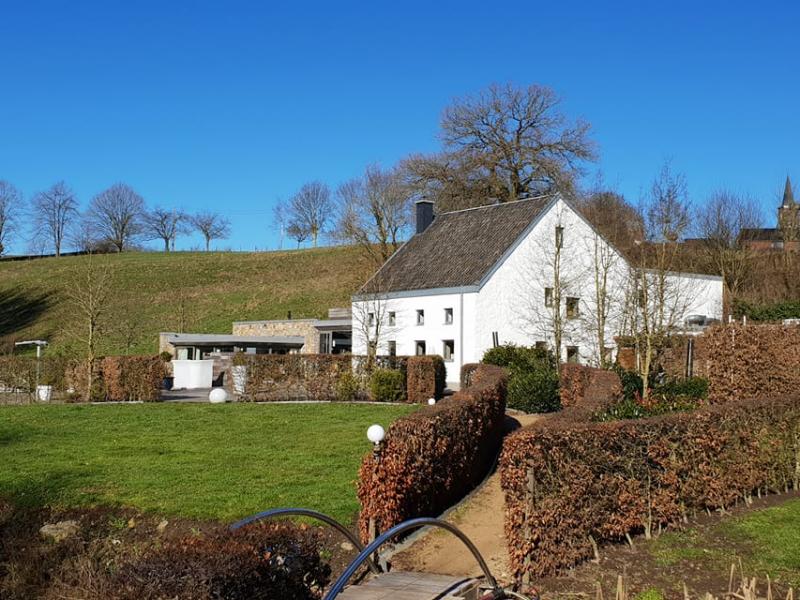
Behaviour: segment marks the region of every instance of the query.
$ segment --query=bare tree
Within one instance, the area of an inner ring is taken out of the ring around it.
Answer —
[[[56,256],[60,256],[69,228],[78,214],[76,200],[72,190],[62,181],[56,183],[47,190],[35,194],[32,200],[32,218],[34,225],[34,237],[46,239],[52,247]]]
[[[16,232],[16,228],[19,216],[22,211],[22,195],[17,188],[10,183],[4,180],[0,180],[0,256],[2,256],[6,250],[6,246],[11,238]]]
[[[336,231],[337,238],[347,243],[358,245],[366,255],[379,265],[386,261],[398,248],[403,234],[411,224],[410,196],[396,171],[385,171],[376,166],[369,166],[362,177],[344,183],[338,188],[339,206],[339,215]]]
[[[632,313],[630,321],[639,356],[640,372],[644,380],[648,382],[656,355],[661,349],[669,336],[682,327],[683,321],[696,293],[687,279],[675,276],[680,241],[689,230],[691,210],[684,176],[673,172],[667,161],[653,182],[649,193],[642,199],[641,212],[645,228],[646,240],[639,245],[635,258],[632,282],[634,288],[628,295]],[[644,387],[644,396],[648,395],[648,383]]]
[[[587,219],[609,242],[622,251],[627,251],[634,247],[635,243],[644,239],[644,226],[640,212],[619,193],[599,187],[581,196],[578,200],[578,207]]]
[[[291,198],[289,206],[289,223],[296,231],[303,230],[311,237],[314,247],[317,247],[319,234],[323,233],[332,215],[333,210],[330,191],[327,185],[317,180],[303,185],[299,191]]]
[[[571,121],[559,110],[560,98],[549,88],[537,85],[522,87],[493,84],[475,96],[457,99],[445,109],[441,122],[441,135],[444,151],[441,155],[425,159],[414,157],[403,165],[421,183],[427,183],[431,194],[450,189],[452,185],[472,187],[475,183],[482,194],[488,190],[503,202],[554,190],[570,191],[583,163],[595,159],[595,147],[589,136],[590,125],[581,119]],[[446,196],[437,203],[445,204]],[[482,197],[485,204],[488,197]]]
[[[188,233],[187,222],[188,218],[182,211],[174,209],[166,209],[157,207],[152,210],[144,214],[142,222],[143,226],[143,231],[147,238],[153,240],[157,239],[164,242],[164,252],[168,252],[175,249],[175,241],[178,235]]]
[[[132,244],[143,232],[143,218],[146,210],[143,198],[128,185],[121,183],[117,183],[94,197],[91,202],[87,215],[87,221],[96,239],[109,242],[118,252],[122,252]]]
[[[209,252],[211,241],[217,239],[227,239],[231,234],[230,221],[219,213],[203,212],[190,217],[190,221],[193,226],[203,237],[205,241],[205,250]]]
[[[91,400],[95,377],[95,361],[98,355],[98,341],[107,326],[107,306],[112,290],[113,282],[112,273],[107,263],[100,264],[92,254],[81,260],[79,267],[75,270],[65,291],[66,298],[72,309],[79,317],[77,323],[79,327],[72,335],[82,345],[85,360],[87,395],[86,399]]]
[[[392,335],[397,329],[394,313],[390,309],[389,295],[386,290],[390,289],[389,280],[379,271],[367,283],[354,299],[352,319],[354,330],[366,342],[367,360],[367,371],[371,370],[374,365],[380,346],[387,337]]]
[[[306,241],[309,236],[309,232],[304,227],[297,223],[290,223],[287,229],[287,234],[293,239],[297,242],[297,248],[299,249],[302,243]]]
[[[724,190],[719,190],[711,195],[703,206],[698,208],[695,214],[695,228],[700,240],[701,250],[711,268],[722,276],[730,297],[737,297],[752,269],[754,252],[747,244],[741,242],[747,230],[761,227],[763,219],[759,206],[753,199]]]
[[[282,250],[287,231],[288,223],[288,208],[284,200],[278,199],[273,207],[273,225],[278,232],[279,236],[279,244],[278,249]]]

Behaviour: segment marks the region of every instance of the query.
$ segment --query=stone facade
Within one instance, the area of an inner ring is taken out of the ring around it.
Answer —
[[[315,325],[316,319],[293,319],[291,320],[245,321],[232,323],[232,334],[244,336],[301,336],[305,338],[305,343],[301,350],[302,354],[315,354],[319,353],[320,334]]]

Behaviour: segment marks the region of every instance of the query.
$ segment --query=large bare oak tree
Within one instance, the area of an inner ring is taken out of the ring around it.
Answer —
[[[92,198],[86,218],[90,229],[97,240],[110,243],[118,252],[122,252],[132,244],[143,233],[143,218],[146,211],[144,199],[127,184],[117,183]]]

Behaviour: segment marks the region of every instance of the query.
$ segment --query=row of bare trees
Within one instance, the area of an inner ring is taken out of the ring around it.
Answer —
[[[27,239],[33,247],[51,251],[58,257],[68,246],[82,251],[111,250],[121,252],[131,249],[143,241],[161,240],[165,251],[174,250],[177,237],[195,232],[201,233],[208,251],[213,240],[226,239],[230,234],[230,223],[224,216],[213,212],[203,212],[191,215],[179,210],[159,207],[148,209],[143,198],[129,184],[117,183],[93,197],[85,211],[81,213],[76,194],[62,181],[33,195],[27,204],[22,193],[9,182],[0,179],[0,256],[4,253],[10,241]],[[26,233],[22,226],[25,221],[30,225]]]

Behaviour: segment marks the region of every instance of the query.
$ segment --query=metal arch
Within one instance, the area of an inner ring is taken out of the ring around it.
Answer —
[[[309,517],[322,522],[334,528],[347,538],[347,539],[359,552],[359,558],[364,551],[364,547],[354,533],[333,518],[324,514],[313,510],[300,508],[279,508],[261,512],[241,520],[228,527],[230,531],[235,531],[247,525],[261,520],[274,518],[284,516],[302,516]],[[360,563],[367,562],[369,568],[375,575],[380,575],[382,571],[371,558],[368,554],[367,560],[358,562]]]
[[[378,537],[360,552],[334,584],[326,595],[324,600],[334,600],[343,589],[361,565],[366,561],[386,542],[397,535],[406,531],[426,526],[432,526],[444,529],[456,536],[469,550],[478,563],[486,580],[495,592],[502,592],[482,556],[469,538],[455,526],[439,519],[423,517],[408,520],[393,527]]]

